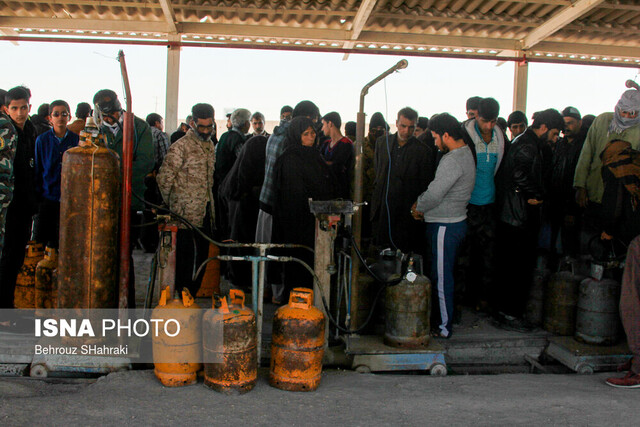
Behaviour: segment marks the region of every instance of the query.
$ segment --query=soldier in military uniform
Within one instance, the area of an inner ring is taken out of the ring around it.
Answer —
[[[0,308],[13,308],[14,290],[18,271],[24,259],[25,248],[29,235],[29,230],[31,223],[31,217],[35,211],[35,204],[31,203],[28,186],[31,171],[30,164],[34,155],[33,144],[35,140],[35,130],[28,119],[28,114],[30,93],[27,88],[17,87],[8,92],[0,91],[0,140],[0,297]],[[18,197],[14,198],[14,165],[17,160],[20,164],[16,167],[20,169],[20,185],[25,191]],[[5,112],[10,104],[14,113],[11,118]],[[21,157],[17,159],[16,152],[20,145]],[[8,232],[5,240],[5,227]],[[7,245],[3,252],[5,241]]]
[[[215,162],[215,153],[212,138],[214,127],[214,108],[208,104],[196,104],[192,109],[192,118],[188,132],[171,146],[157,175],[158,186],[164,200],[170,210],[185,218],[195,226],[210,235],[213,222],[214,205],[213,186]],[[203,272],[196,280],[192,280],[194,257],[198,265],[207,258],[208,242],[192,230],[181,224],[177,234],[176,277],[176,282],[188,288],[192,295],[196,295],[200,287]],[[196,245],[196,253],[194,253],[194,241]]]
[[[4,112],[4,100],[7,92],[0,89],[0,257],[4,246],[5,222],[8,207],[12,199],[13,193],[13,163],[15,155],[15,150],[17,142],[17,135],[14,127],[10,119]],[[13,307],[13,289],[12,287],[9,295],[9,289],[0,288],[0,308]],[[4,323],[0,319],[0,324]]]
[[[17,140],[17,135],[14,127],[10,119],[4,112],[4,99],[6,95],[6,91],[0,89],[0,257],[4,246],[5,221],[7,209],[12,199],[13,193],[13,164]]]

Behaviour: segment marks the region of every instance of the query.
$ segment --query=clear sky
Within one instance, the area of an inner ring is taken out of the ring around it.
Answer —
[[[344,122],[355,119],[359,104],[359,94],[364,85],[399,61],[403,56],[371,55],[351,55],[347,61],[342,60],[343,55],[335,53],[295,52],[208,48],[183,48],[181,55],[179,117],[183,120],[194,103],[207,102],[215,106],[217,119],[223,119],[225,113],[239,107],[263,112],[268,120],[277,120],[281,106],[288,104],[293,106],[304,98],[314,101],[323,113],[338,111]],[[41,103],[62,99],[70,103],[73,111],[79,101],[91,102],[94,93],[103,88],[114,89],[122,99],[123,91],[117,55],[120,48],[124,49],[132,89],[133,113],[144,118],[148,113],[157,112],[164,116],[165,102],[166,47],[124,45],[22,42],[17,46],[7,42],[0,42],[0,47],[6,60],[0,79],[0,88],[6,89],[25,83],[32,91],[32,115]],[[408,57],[409,66],[374,86],[365,100],[365,112],[369,116],[378,110],[394,121],[396,111],[405,106],[412,106],[422,117],[445,111],[463,119],[466,99],[471,96],[493,96],[501,105],[501,116],[506,118],[512,109],[514,63],[499,64],[495,61]],[[638,69],[530,63],[529,67],[528,118],[536,111],[552,107],[561,110],[570,104],[585,114],[612,111],[623,90],[625,79],[636,79]]]

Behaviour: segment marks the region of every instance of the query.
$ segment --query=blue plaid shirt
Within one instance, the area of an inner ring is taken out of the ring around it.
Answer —
[[[151,126],[151,130],[153,139],[153,148],[155,167],[158,171],[169,149],[170,145],[169,138],[167,134],[154,126]]]
[[[284,142],[290,122],[281,122],[280,126],[276,127],[273,134],[269,137],[266,148],[265,176],[260,196],[260,209],[270,214],[271,214],[275,201],[275,195],[273,187],[273,177],[275,162],[284,150]]]

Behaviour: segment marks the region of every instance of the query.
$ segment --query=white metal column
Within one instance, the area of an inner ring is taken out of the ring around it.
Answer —
[[[514,75],[514,83],[513,106],[513,111],[519,110],[526,114],[527,95],[528,77],[528,63],[524,60],[514,63],[515,70]]]
[[[176,46],[169,46],[167,52],[167,65],[166,88],[165,132],[169,134],[173,133],[177,129],[178,121],[178,109],[179,87],[180,53],[180,47]],[[176,42],[180,41],[180,35],[169,35],[169,42]]]

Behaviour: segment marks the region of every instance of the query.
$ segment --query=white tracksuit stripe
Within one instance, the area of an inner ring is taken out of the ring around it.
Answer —
[[[441,319],[442,323],[439,327],[443,336],[448,336],[450,332],[448,331],[446,326],[449,320],[446,305],[444,289],[444,244],[446,227],[441,225],[438,229],[437,242],[437,264],[438,284],[437,284],[439,296],[439,303]]]

